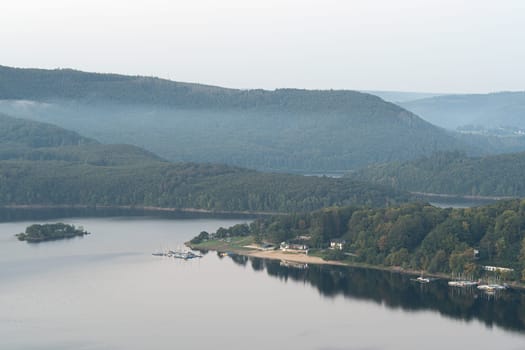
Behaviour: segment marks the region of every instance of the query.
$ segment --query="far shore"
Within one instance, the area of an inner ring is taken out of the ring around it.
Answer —
[[[155,212],[176,212],[191,213],[235,215],[259,216],[285,215],[280,212],[252,211],[236,211],[214,210],[195,208],[184,208],[166,207],[148,206],[126,205],[95,205],[73,204],[70,205],[66,204],[33,204],[29,205],[23,204],[13,204],[9,205],[1,205],[0,208],[11,209],[111,209],[134,210],[139,210]]]
[[[418,196],[427,197],[433,197],[442,199],[473,200],[488,200],[492,201],[507,200],[519,198],[512,196],[491,196],[471,195],[453,194],[433,193],[423,192],[411,191],[410,194]]]

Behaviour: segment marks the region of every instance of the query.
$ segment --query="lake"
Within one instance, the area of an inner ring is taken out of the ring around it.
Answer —
[[[81,216],[57,219],[62,213],[13,213],[1,215],[0,232],[0,349],[178,349],[184,347],[192,349],[286,349],[353,350],[474,348],[479,349],[525,349],[525,294],[511,290],[491,297],[476,291],[452,291],[443,280],[422,286],[401,274],[363,269],[321,266],[289,266],[278,261],[268,261],[237,256],[220,257],[211,251],[201,259],[188,261],[152,256],[152,252],[165,248],[176,248],[203,230],[213,232],[216,228],[250,220],[245,218],[198,217],[190,215],[152,216],[112,216],[121,213],[109,212],[100,217]],[[81,238],[33,244],[17,241],[13,235],[23,231],[29,224],[59,221],[82,226],[93,234]]]

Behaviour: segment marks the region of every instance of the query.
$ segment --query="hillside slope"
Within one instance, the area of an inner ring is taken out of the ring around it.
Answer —
[[[394,188],[411,191],[446,194],[485,196],[512,196],[521,197],[525,196],[525,153],[508,154],[482,157],[470,157],[458,152],[442,153],[408,162],[396,162],[388,164],[373,166],[361,170],[350,175],[350,177],[390,186]]]
[[[353,91],[313,91],[293,89],[266,90],[237,90],[144,77],[89,73],[69,70],[18,69],[0,66],[0,110],[14,115],[53,123],[107,143],[131,143],[145,148],[173,161],[211,162],[267,170],[308,172],[350,169],[373,163],[410,159],[442,150],[466,149],[478,153],[483,152],[475,146],[467,145],[453,135],[424,121],[412,113],[372,95]]]
[[[83,140],[80,136],[56,127],[46,126],[51,132],[41,131],[31,136],[31,131],[41,129],[44,124],[2,116],[0,120],[0,131],[11,125],[21,126],[16,130],[19,135],[28,135],[21,144],[5,138],[0,139],[0,205],[90,205],[151,206],[177,208],[191,208],[226,211],[289,212],[306,211],[327,206],[357,203],[365,205],[382,206],[409,199],[405,193],[355,180],[312,177],[282,174],[269,174],[222,165],[185,163],[169,163],[150,153],[135,146],[123,145],[105,145],[92,142],[81,144],[72,141],[69,146],[60,141],[59,135],[75,135],[79,140]],[[39,147],[40,143],[49,146]]]

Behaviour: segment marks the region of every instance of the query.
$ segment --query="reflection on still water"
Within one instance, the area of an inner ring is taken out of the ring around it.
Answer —
[[[438,280],[428,284],[420,284],[410,280],[410,276],[393,272],[368,269],[321,265],[310,265],[306,268],[300,268],[274,260],[267,260],[231,254],[230,258],[236,263],[243,266],[251,266],[254,271],[261,271],[266,270],[267,274],[277,278],[284,282],[295,281],[307,283],[318,290],[323,297],[330,298],[340,295],[348,298],[372,301],[390,308],[400,308],[408,312],[423,310],[434,310],[445,316],[457,319],[468,320],[477,319],[483,322],[488,326],[497,325],[508,330],[525,331],[525,292],[513,290],[502,291],[492,296],[473,288],[467,289],[450,288],[445,280]]]

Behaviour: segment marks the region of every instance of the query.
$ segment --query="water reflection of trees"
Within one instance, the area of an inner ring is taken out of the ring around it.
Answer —
[[[43,208],[0,208],[0,222],[30,221],[41,220],[50,220],[59,218],[80,217],[118,217],[122,216],[131,217],[156,217],[166,219],[191,219],[202,218],[241,219],[253,218],[253,216],[237,214],[223,214],[203,213],[176,211],[158,211],[146,210],[139,208],[121,208],[99,207],[72,207],[50,208],[41,207]]]
[[[369,269],[319,265],[312,265],[305,269],[283,266],[279,261],[237,256],[231,257],[234,262],[243,266],[251,265],[254,271],[260,271],[265,269],[268,275],[278,278],[284,282],[293,281],[308,283],[319,291],[324,297],[331,298],[341,295],[348,298],[372,301],[394,309],[402,309],[409,312],[413,312],[421,310],[434,310],[445,316],[466,321],[475,320],[481,321],[488,326],[496,325],[509,330],[520,331],[525,331],[525,293],[517,291],[506,291],[490,296],[476,289],[466,290],[448,288],[446,281],[440,280],[427,284],[421,284],[411,281],[409,276],[392,272]]]

